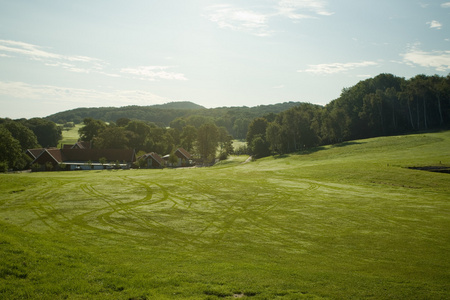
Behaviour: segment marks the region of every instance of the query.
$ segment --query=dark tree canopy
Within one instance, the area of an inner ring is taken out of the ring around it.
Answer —
[[[3,123],[2,126],[4,126],[20,144],[22,151],[27,151],[25,150],[35,148],[39,147],[38,141],[36,136],[33,131],[20,122],[18,122],[10,120],[10,121]]]
[[[33,131],[37,138],[38,143],[43,147],[56,147],[58,143],[62,138],[62,133],[60,128],[53,122],[45,119],[39,118],[33,118],[28,120],[25,120],[23,124]]]
[[[434,129],[448,129],[450,125],[450,75],[446,77],[418,75],[408,80],[389,74],[381,74],[375,77],[359,82],[355,86],[343,89],[341,96],[324,107],[304,103],[277,114],[275,119],[269,115],[265,118],[256,118],[251,122],[247,135],[247,142],[251,150],[256,153],[256,144],[262,148],[264,137],[261,132],[267,122],[265,137],[270,149],[274,153],[285,153],[298,151],[320,145],[336,143],[349,140],[387,135],[392,135]],[[254,142],[256,137],[261,140]]]

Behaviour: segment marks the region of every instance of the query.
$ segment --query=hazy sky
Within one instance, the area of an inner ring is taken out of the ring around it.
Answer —
[[[107,0],[0,0],[0,117],[21,118],[40,117],[64,110],[81,107],[148,105],[177,101],[191,101],[206,107],[235,106],[252,106],[290,101],[310,102],[323,105],[340,96],[342,88],[352,86],[361,80],[383,73],[391,73],[408,79],[418,74],[447,76],[450,71],[450,2],[434,0],[219,0]]]

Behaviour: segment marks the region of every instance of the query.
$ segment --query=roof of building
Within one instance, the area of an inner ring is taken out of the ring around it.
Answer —
[[[135,151],[131,149],[69,149],[65,148],[61,149],[55,148],[49,149],[28,149],[27,152],[33,155],[36,155],[33,163],[38,161],[45,160],[45,156],[50,157],[54,162],[58,163],[81,162],[99,162],[101,158],[105,158],[107,162],[117,162],[115,161],[124,162],[133,162],[135,159]]]
[[[33,159],[35,159],[46,149],[44,148],[38,148],[34,149],[27,149],[26,154],[30,155]]]
[[[135,160],[135,151],[131,149],[60,149],[63,156],[63,160],[68,162],[71,161],[98,161],[102,158],[105,158],[108,162],[115,161],[123,162],[121,161],[132,162]]]
[[[154,160],[158,162],[161,166],[163,166],[165,162],[164,163],[164,159],[160,157],[157,153],[153,152],[142,155],[137,159],[143,159],[141,158],[148,159],[146,158],[150,157]]]
[[[191,159],[191,154],[186,151],[185,149],[180,147],[181,148],[179,148],[174,152],[177,153],[177,152],[180,153],[183,157],[184,155],[185,159],[189,159],[187,160]]]

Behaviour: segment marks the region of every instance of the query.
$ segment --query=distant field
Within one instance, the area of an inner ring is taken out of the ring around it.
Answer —
[[[239,297],[258,299],[450,299],[450,270],[450,174],[411,170],[410,166],[450,166],[450,131],[354,141],[335,146],[321,147],[303,154],[271,157],[243,164],[247,157],[234,157],[211,168],[148,170],[82,171],[0,175],[0,299],[231,299]]]
[[[61,144],[74,144],[78,141],[79,137],[79,135],[78,130],[84,125],[82,124],[76,124],[75,127],[71,128],[68,130],[63,130],[62,135],[63,133],[63,138],[60,143]]]

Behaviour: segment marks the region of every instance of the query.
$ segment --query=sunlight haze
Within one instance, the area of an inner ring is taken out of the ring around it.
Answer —
[[[446,76],[450,71],[450,1],[421,1],[399,0],[362,1],[346,0],[337,1],[307,0],[215,1],[194,0],[190,1],[171,0],[165,1],[46,1],[0,1],[0,117],[19,118],[43,117],[61,111],[82,107],[150,105],[176,101],[191,101],[208,108],[226,106],[253,106],[291,101],[307,102],[324,105],[338,97],[343,88],[355,85],[358,81],[384,73],[410,78],[418,74]]]

